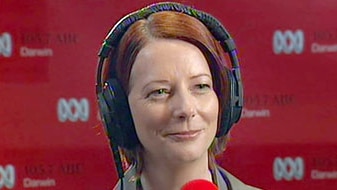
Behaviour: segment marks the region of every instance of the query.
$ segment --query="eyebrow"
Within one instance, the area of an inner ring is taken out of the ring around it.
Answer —
[[[161,84],[165,83],[165,84],[169,83],[169,81],[164,79],[160,79],[158,80],[153,80],[145,84],[142,88],[142,89],[146,89],[149,85],[156,83],[160,83]]]
[[[166,84],[170,82],[169,81],[164,79],[157,79],[159,80],[154,80],[149,82],[144,85],[143,89],[146,89],[146,87],[154,83],[162,83]],[[206,77],[212,80],[212,79],[211,75],[210,75],[206,73],[202,73],[200,74],[194,75],[191,77],[189,78],[192,79],[193,79],[201,77]]]
[[[200,73],[202,74],[198,74],[191,77],[191,79],[197,78],[205,76],[211,79],[212,79],[212,76],[206,73]]]

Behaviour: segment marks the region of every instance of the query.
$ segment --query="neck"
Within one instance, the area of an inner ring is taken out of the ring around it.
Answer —
[[[207,180],[212,181],[212,176],[209,170],[208,161],[208,155],[206,154],[201,158],[196,160],[180,163],[173,163],[166,160],[156,159],[150,159],[145,157],[144,162],[144,167],[142,171],[141,178],[141,182],[144,190],[154,190],[158,189],[165,190],[180,190],[183,185],[192,180],[199,179],[203,179]]]

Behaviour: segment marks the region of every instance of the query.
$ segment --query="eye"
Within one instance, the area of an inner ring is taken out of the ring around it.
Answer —
[[[210,88],[210,85],[206,84],[197,84],[197,86],[196,84],[197,88],[202,89]]]
[[[195,85],[195,89],[197,93],[205,93],[209,91],[210,89],[211,91],[211,85],[210,85],[206,83],[203,83]]]
[[[158,89],[151,91],[148,95],[148,97],[156,98],[160,98],[165,96],[169,94],[170,93],[169,89],[161,88],[162,89]]]

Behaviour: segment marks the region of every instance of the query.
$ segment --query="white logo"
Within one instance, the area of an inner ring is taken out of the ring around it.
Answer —
[[[0,36],[0,56],[3,55],[5,57],[10,57],[12,54],[12,48],[13,48],[11,35],[8,33],[6,32],[1,35]]]
[[[4,167],[3,168],[0,164],[0,189],[2,189],[2,187],[6,187],[8,189],[12,189],[14,187],[15,183],[15,169],[13,165],[9,164]]]
[[[64,122],[67,120],[72,121],[70,122],[75,122],[79,120],[83,122],[88,121],[89,115],[89,101],[85,98],[78,100],[74,98],[71,98],[67,101],[66,99],[62,98],[60,100],[59,98],[57,110],[58,112],[58,118],[60,122]]]
[[[295,32],[288,30],[287,30],[284,32],[278,30],[274,32],[273,41],[273,49],[275,54],[282,54],[280,53],[290,54],[294,52],[297,54],[299,54],[303,52],[304,48],[304,34],[302,30],[296,30]]]
[[[278,157],[279,158],[275,158],[273,165],[273,169],[274,175],[275,180],[279,181],[283,179],[284,178],[285,180],[290,181],[294,179],[299,180],[303,179],[304,175],[304,163],[303,158],[299,157],[294,158],[294,159],[290,157],[287,157],[283,159]]]

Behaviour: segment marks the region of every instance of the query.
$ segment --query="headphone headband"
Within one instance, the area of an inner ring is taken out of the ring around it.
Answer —
[[[104,48],[110,49],[117,46],[121,38],[130,26],[137,21],[146,18],[154,13],[165,11],[170,11],[179,12],[196,18],[203,23],[217,40],[225,44],[225,52],[230,52],[236,49],[235,45],[230,35],[221,23],[214,17],[209,14],[202,11],[197,10],[189,6],[184,5],[179,3],[164,2],[153,4],[131,13],[123,17],[112,29],[105,40],[102,48],[99,54],[100,57],[107,57],[109,51]],[[115,34],[111,35],[112,31]]]

